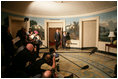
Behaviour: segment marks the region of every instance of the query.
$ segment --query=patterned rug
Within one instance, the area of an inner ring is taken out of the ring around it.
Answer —
[[[113,69],[106,66],[100,63],[95,60],[91,60],[90,58],[83,57],[75,54],[69,55],[71,54],[64,53],[62,54],[61,52],[60,57],[60,71],[62,72],[60,72],[63,76],[67,76],[68,75],[73,74],[74,79],[75,78],[79,78],[77,77],[82,78],[112,78],[114,75],[114,71]],[[90,67],[86,69],[80,69],[85,66],[87,65]],[[73,62],[70,62],[71,61]]]
[[[99,53],[95,52],[94,54],[90,55],[89,51],[90,53],[91,49],[90,50],[86,50],[70,49],[63,49],[65,50],[60,49],[60,50],[55,51],[59,54],[60,54],[59,59],[60,59],[59,62],[59,67],[60,71],[58,72],[57,70],[56,72],[59,78],[65,78],[63,77],[68,78],[111,78],[115,76],[114,73],[114,68],[117,63],[117,57],[112,56]],[[42,50],[39,52],[44,52],[44,53],[49,51],[48,49],[46,50]],[[89,66],[89,67],[85,69],[81,69],[85,66]]]

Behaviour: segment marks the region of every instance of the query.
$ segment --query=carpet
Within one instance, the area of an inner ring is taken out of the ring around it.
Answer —
[[[57,75],[58,73],[59,78],[65,78],[63,77],[70,78],[110,78],[114,77],[115,73],[114,75],[114,67],[117,63],[117,57],[104,54],[100,53],[97,53],[97,52],[91,55],[88,54],[90,53],[86,53],[92,51],[90,50],[86,50],[72,49],[68,49],[62,50],[64,49],[60,49],[56,51],[59,55],[60,53],[59,60],[60,58],[59,63],[60,72],[56,71]],[[86,69],[81,69],[81,67],[85,66],[87,65],[90,67]],[[44,51],[42,48],[41,52],[48,51],[46,52],[50,51],[48,49],[44,49]],[[63,58],[66,57],[68,59]],[[70,62],[71,60],[73,62]],[[42,52],[41,54],[43,54]],[[62,57],[63,55],[64,57]],[[70,61],[68,61],[69,59]]]
[[[59,73],[63,74],[65,70],[65,74],[64,75],[69,73],[69,72],[74,75],[72,76],[75,78],[112,78],[114,75],[114,70],[113,69],[108,67],[105,65],[98,62],[95,61],[97,60],[92,60],[89,58],[88,58],[74,54],[76,55],[72,54],[74,55],[71,55],[66,53],[62,54],[61,52],[61,56],[62,55],[75,63],[77,64],[72,64],[74,63],[70,62],[66,59],[60,56],[60,70],[61,72]],[[86,66],[84,65],[89,65],[89,68],[87,69],[83,69],[79,68],[84,66]],[[79,67],[77,65],[81,66]]]

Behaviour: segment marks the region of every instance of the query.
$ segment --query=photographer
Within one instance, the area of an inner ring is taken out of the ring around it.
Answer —
[[[48,54],[45,54],[45,56],[43,56],[43,58],[39,60],[38,60],[27,67],[27,72],[29,74],[29,76],[36,77],[37,75],[38,77],[44,77],[45,74],[47,74],[48,75],[48,77],[56,77],[53,75],[53,73],[55,69],[55,66],[57,66],[55,65],[55,56],[51,57],[51,55],[48,53]],[[42,67],[44,64],[47,64],[51,66],[50,69],[44,69],[44,68],[42,68]],[[52,73],[48,74],[49,71]],[[53,76],[52,75],[53,75]]]
[[[59,54],[55,53],[55,52],[54,48],[50,48],[49,51],[49,53],[44,53],[43,57],[41,58],[45,58],[45,56],[49,54],[51,57],[52,60],[53,56],[55,56],[56,63],[57,62],[59,61]],[[51,62],[50,64],[52,64]]]
[[[38,31],[34,31],[35,35],[34,33],[34,39],[33,37],[35,48],[36,46],[36,50],[38,57],[39,55],[40,45],[42,45],[42,42],[40,36],[38,35]]]

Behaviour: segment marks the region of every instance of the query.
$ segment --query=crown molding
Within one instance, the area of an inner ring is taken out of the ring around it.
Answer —
[[[15,12],[4,8],[1,8],[2,13],[3,12],[6,12],[18,15],[25,16],[34,17],[47,18],[65,18],[78,17],[87,16],[94,15],[102,13],[111,12],[109,11],[117,10],[117,6],[110,8],[98,11],[85,14],[78,15],[74,15],[62,16],[46,16],[34,15],[30,14],[22,13]]]

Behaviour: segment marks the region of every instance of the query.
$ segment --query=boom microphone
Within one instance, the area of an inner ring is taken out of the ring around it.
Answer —
[[[90,53],[89,55],[91,55],[95,53],[98,49],[96,46]]]

